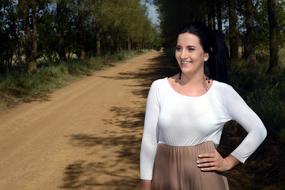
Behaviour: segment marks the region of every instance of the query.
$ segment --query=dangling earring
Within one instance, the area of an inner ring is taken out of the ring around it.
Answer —
[[[179,74],[179,78],[181,81],[181,77],[182,73],[180,70]]]
[[[207,63],[205,63],[204,66],[204,73],[205,79],[209,85],[210,82],[210,79],[207,75],[207,73],[210,73],[209,70]]]
[[[205,73],[205,80],[206,80],[209,85],[210,83],[210,79]]]

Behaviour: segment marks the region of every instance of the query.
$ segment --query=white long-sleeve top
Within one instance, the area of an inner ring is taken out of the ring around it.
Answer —
[[[147,99],[144,123],[144,128],[141,147],[140,158],[140,178],[146,180],[152,180],[153,167],[158,143],[162,143],[175,146],[192,146],[207,141],[213,141],[217,147],[219,144],[224,124],[230,120],[235,120],[249,133],[241,143],[231,154],[241,162],[244,163],[249,156],[256,150],[266,137],[267,132],[261,120],[253,110],[249,107],[238,93],[228,84],[214,80],[209,90],[204,94],[200,96],[189,96],[183,95],[175,91],[169,83],[167,77],[155,80],[151,85]]]

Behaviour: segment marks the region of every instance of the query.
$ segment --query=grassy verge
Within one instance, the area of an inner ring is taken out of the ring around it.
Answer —
[[[96,70],[100,70],[107,67],[113,66],[120,61],[127,59],[144,52],[144,51],[123,51],[115,55],[107,55],[103,57],[95,57],[89,58],[82,62],[79,60],[69,60],[68,62],[52,63],[44,63],[40,65],[36,73],[28,74],[25,70],[17,68],[12,71],[4,76],[0,76],[0,110],[3,110],[9,107],[11,107],[21,102],[26,102],[45,99],[50,92],[67,84],[74,80],[90,75]]]
[[[259,64],[254,66],[243,63],[239,65],[232,65],[230,72],[230,79],[229,83],[234,86],[237,91],[238,91],[248,104],[257,114],[261,119],[267,129],[268,134],[266,139],[262,145],[251,157],[244,167],[239,168],[240,174],[242,174],[239,179],[239,185],[244,183],[244,189],[259,189],[266,190],[285,189],[284,179],[285,175],[285,168],[279,167],[285,165],[285,153],[284,149],[285,145],[285,130],[284,126],[285,120],[285,69],[281,67],[284,63],[280,61],[280,69],[276,70],[270,74],[266,74],[267,64]],[[238,134],[235,132],[238,131],[231,126],[230,131],[236,131],[231,134],[232,138],[237,138]],[[247,182],[247,176],[251,179]]]

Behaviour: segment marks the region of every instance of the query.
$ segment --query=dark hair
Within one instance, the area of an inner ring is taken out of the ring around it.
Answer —
[[[205,63],[204,69],[205,71],[205,75],[206,75],[210,78],[223,82],[227,82],[227,66],[229,57],[228,53],[228,49],[225,43],[224,36],[221,32],[214,30],[211,29],[203,24],[199,23],[190,23],[192,24],[187,24],[182,27],[179,31],[177,37],[179,34],[186,33],[190,33],[196,35],[200,40],[201,45],[203,49],[206,53],[209,53],[209,58]]]

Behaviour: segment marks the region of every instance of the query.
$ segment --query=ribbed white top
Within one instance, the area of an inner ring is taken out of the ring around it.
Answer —
[[[175,91],[169,83],[167,77],[156,80],[151,84],[147,99],[144,125],[144,129],[141,147],[140,160],[140,179],[151,180],[157,144],[162,143],[175,146],[190,146],[199,144],[205,141],[213,141],[217,147],[219,144],[224,124],[230,120],[235,120],[249,133],[241,143],[231,154],[243,163],[255,151],[265,138],[267,133],[263,123],[253,110],[249,107],[237,92],[230,85],[214,80],[209,90],[204,94],[200,96],[189,96],[183,95]]]

